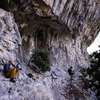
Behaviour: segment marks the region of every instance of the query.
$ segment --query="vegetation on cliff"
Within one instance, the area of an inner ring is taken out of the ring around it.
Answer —
[[[90,58],[91,64],[89,68],[85,69],[82,70],[83,75],[85,78],[85,87],[88,88],[86,89],[91,88],[91,90],[95,91],[96,95],[98,99],[99,100],[100,98],[100,77],[99,79],[100,75],[100,51],[98,51],[94,52],[91,56],[90,54]]]
[[[31,64],[33,62],[40,70],[40,71],[44,72],[50,70],[50,66],[49,57],[49,52],[45,49],[37,49],[39,50],[35,50],[31,58]],[[34,66],[33,65],[33,67],[34,67]]]

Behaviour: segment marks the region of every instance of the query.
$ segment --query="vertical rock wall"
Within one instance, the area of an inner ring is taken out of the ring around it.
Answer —
[[[51,82],[52,80],[51,86],[53,86],[53,90],[54,98],[56,100],[73,100],[77,99],[84,100],[90,100],[94,99],[94,97],[91,93],[91,98],[86,95],[87,94],[90,95],[89,92],[88,90],[88,92],[84,89],[83,89],[82,80],[81,81],[80,76],[82,76],[80,72],[82,68],[86,68],[89,67],[89,63],[88,54],[86,52],[87,47],[83,44],[82,43],[80,38],[81,38],[80,36],[76,38],[76,41],[74,41],[70,35],[66,35],[64,36],[60,36],[57,38],[55,39],[53,36],[50,40],[50,50],[51,72],[50,71],[51,75],[50,74]],[[72,81],[70,78],[70,74],[69,76],[68,70],[71,66],[73,67],[74,75]],[[74,93],[75,90],[77,94]],[[71,93],[69,92],[72,91]],[[83,90],[82,92],[82,88]],[[86,94],[85,93],[86,91]],[[56,95],[58,96],[55,96]]]
[[[80,36],[87,37],[87,42],[88,44],[92,43],[90,41],[94,39],[97,34],[97,33],[100,29],[100,1],[98,0],[43,0],[46,4],[50,6],[54,14],[58,16],[61,21],[66,24],[72,33],[73,34],[82,35]]]
[[[49,93],[52,94],[54,100],[95,100],[94,97],[96,96],[92,95],[92,91],[90,91],[83,89],[82,81],[78,78],[80,78],[80,69],[83,67],[87,67],[89,66],[89,62],[88,57],[86,50],[87,47],[95,37],[97,33],[100,28],[100,4],[99,0],[43,0],[47,5],[51,7],[52,12],[53,10],[54,17],[55,15],[59,18],[55,22],[54,18],[52,22],[54,22],[57,24],[51,23],[51,19],[49,20],[44,20],[44,21],[41,19],[52,18],[47,13],[45,17],[40,17],[44,15],[39,12],[41,12],[40,8],[36,8],[37,10],[35,14],[33,15],[33,10],[31,11],[32,8],[30,6],[31,2],[27,5],[27,2],[25,2],[26,7],[24,6],[24,11],[25,15],[23,14],[25,17],[29,14],[30,15],[26,17],[29,23],[25,23],[28,25],[26,26],[30,25],[28,28],[30,27],[36,31],[35,24],[38,28],[38,24],[40,26],[45,24],[46,28],[50,27],[52,29],[51,30],[56,28],[59,29],[61,28],[57,26],[63,26],[58,24],[59,20],[64,23],[66,27],[63,27],[69,29],[69,32],[64,32],[64,36],[62,32],[59,36],[59,38],[57,37],[58,35],[54,36],[53,33],[49,33],[52,34],[50,39],[48,36],[49,46],[51,62],[51,71],[46,73],[47,77],[43,76],[45,83],[46,84],[50,83],[49,86],[51,87],[51,91],[53,91]],[[5,60],[13,59],[13,60],[17,58],[20,53],[17,53],[19,49],[18,45],[22,43],[21,42],[20,36],[15,23],[11,14],[1,10],[0,21],[0,31],[1,43],[0,54],[2,60],[7,59]],[[32,50],[32,43],[28,41],[28,37],[25,41],[23,46],[25,50],[24,54],[29,55],[24,57],[30,57],[29,52],[31,48]],[[71,84],[70,76],[68,73],[68,69],[71,65],[74,69],[74,73],[75,72],[73,80]],[[47,79],[51,80],[50,81],[49,83]],[[33,21],[37,19],[39,21]],[[4,46],[8,43],[10,46],[8,45]],[[7,21],[5,21],[5,16],[6,18]],[[48,30],[46,33],[49,34]],[[5,44],[5,40],[7,40],[7,41]],[[71,96],[70,94],[69,96],[70,92],[71,90]],[[33,33],[31,32],[26,32],[29,33]],[[35,15],[36,13],[37,15],[36,17]],[[24,2],[23,0],[23,6]],[[78,92],[77,93],[77,94],[74,93]],[[27,0],[30,1],[32,0]],[[21,16],[16,16],[19,17]],[[10,26],[10,31],[9,29]],[[58,33],[59,35],[59,30]]]
[[[21,51],[20,47],[21,45],[21,37],[18,29],[17,24],[16,24],[14,19],[12,13],[4,11],[5,10],[0,9],[0,59],[1,63],[3,60],[4,62],[10,60],[14,61],[14,60],[18,59],[16,60],[20,59],[21,55],[20,53]]]

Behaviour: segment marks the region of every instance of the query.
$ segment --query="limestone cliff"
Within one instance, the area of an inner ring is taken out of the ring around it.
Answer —
[[[3,43],[5,38],[7,37],[4,37],[4,31],[5,29],[7,33],[8,31],[7,35],[11,36],[11,43],[12,45],[13,43],[14,47],[13,49],[14,53],[10,52],[5,48],[3,44],[0,44],[1,47],[0,52],[1,59],[9,57],[16,58],[21,58],[23,62],[27,64],[30,59],[32,54],[32,50],[34,50],[40,48],[45,48],[49,50],[50,54],[50,60],[51,70],[47,72],[42,75],[40,75],[39,79],[37,79],[35,83],[31,81],[32,82],[31,86],[35,87],[33,88],[29,88],[28,87],[29,91],[34,91],[36,92],[28,92],[31,93],[26,96],[22,96],[26,94],[23,92],[21,97],[17,100],[22,100],[23,98],[31,100],[96,100],[95,95],[95,93],[89,89],[84,89],[84,85],[80,71],[83,68],[89,67],[89,62],[88,55],[86,50],[87,48],[92,42],[100,29],[100,1],[98,0],[42,0],[26,0],[28,1],[20,0],[15,0],[14,4],[13,6],[9,6],[10,2],[10,0],[9,0],[8,7],[2,6],[2,8],[7,10],[13,13],[17,24],[20,31],[20,36],[17,27],[17,25],[15,29],[14,27],[15,23],[11,14],[2,10],[0,10],[1,15],[0,16],[0,28],[0,34],[2,34],[3,32],[3,35],[0,35]],[[70,75],[68,74],[68,70],[72,65],[74,72],[73,80],[70,79]],[[21,40],[22,42],[22,47],[20,51],[18,53],[18,44],[21,44]],[[10,14],[8,19],[8,23],[4,21],[4,17],[9,15],[7,14]],[[10,94],[12,99],[14,100],[14,98],[19,96],[19,92],[16,97],[15,92],[14,95]],[[16,55],[20,53],[22,49],[23,55],[19,56]],[[16,42],[16,38],[18,39],[17,44],[14,42],[12,43],[14,39]],[[22,81],[21,82],[24,84],[24,77],[22,77]],[[19,80],[17,86],[17,87],[21,84]],[[6,44],[8,47],[7,43],[9,43],[9,39],[8,38]],[[24,73],[28,71],[28,70],[24,72],[22,69],[22,73]],[[36,95],[32,95],[32,93],[36,93]],[[37,36],[41,36],[42,39],[41,39]],[[9,25],[11,28],[11,30],[9,30]],[[12,48],[13,46],[11,46],[7,48]],[[10,56],[10,54],[13,54],[13,56]],[[24,70],[28,68],[24,67]],[[5,4],[0,3],[4,6]],[[27,86],[29,87],[30,82]],[[3,55],[2,52],[5,51]],[[46,92],[47,88],[48,90],[46,94]],[[14,38],[13,39],[13,34],[14,34]],[[28,79],[26,78],[25,78],[26,81]],[[30,99],[30,94],[31,94],[31,98]],[[27,83],[25,83],[26,87]],[[33,86],[36,84],[37,86]],[[14,89],[16,88],[12,86]],[[22,91],[21,88],[20,91]],[[3,26],[4,28],[1,27]],[[21,39],[20,37],[21,34]],[[4,56],[6,55],[7,57]],[[46,95],[43,94],[45,93]]]
[[[19,53],[21,49],[20,48],[22,43],[21,42],[21,38],[17,25],[13,20],[14,20],[13,16],[14,15],[9,12],[7,12],[2,9],[0,9],[0,59],[1,63],[5,63],[6,61],[10,60],[14,61],[19,59],[20,55],[19,57],[20,53]]]
[[[82,55],[83,55],[87,56],[84,54],[86,51],[87,46],[89,46],[92,42],[96,36],[98,32],[100,29],[100,1],[98,0],[83,0],[85,1],[79,0],[43,0],[47,5],[51,7],[53,13],[57,16],[58,16],[58,19],[67,25],[67,26],[70,31],[70,33],[67,33],[72,37],[71,48],[76,48],[76,52],[75,50],[70,52],[70,50],[68,50],[68,53],[70,57],[71,57],[72,54],[72,58],[71,59],[74,59],[74,60],[73,62],[76,60],[78,61],[82,63],[83,62],[83,59],[82,62],[81,61],[81,59]],[[80,54],[78,58],[80,58],[80,60],[78,60],[77,59],[77,55],[76,55],[75,60],[74,58],[74,55],[80,53],[81,55]],[[70,48],[67,44],[67,49],[69,49]],[[79,44],[78,46],[77,48],[77,44]],[[80,51],[79,49],[80,47]],[[81,65],[80,63],[79,65]],[[71,38],[70,39],[71,41]],[[73,64],[75,63],[72,63]]]
[[[81,35],[82,35],[82,33],[88,37],[89,39],[90,40],[95,37],[95,36],[99,30],[100,20],[99,22],[100,18],[100,1],[98,0],[83,0],[85,1],[79,0],[42,0],[49,6],[50,6],[53,12],[53,13],[59,17],[59,21],[60,20],[64,21],[62,22],[65,23],[73,34],[78,33]],[[94,35],[92,36],[91,37],[90,39],[89,36],[91,35]]]

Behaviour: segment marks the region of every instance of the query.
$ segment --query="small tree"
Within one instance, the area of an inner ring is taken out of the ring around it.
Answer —
[[[97,98],[100,100],[100,77],[99,79],[100,75],[100,51],[96,51],[98,52],[94,52],[91,56],[90,54],[90,59],[91,63],[90,67],[86,69],[83,69],[82,72],[84,75],[86,79],[87,83],[88,84],[84,84],[88,87],[86,88],[91,88],[91,90],[95,91]],[[89,76],[88,78],[87,80],[87,76]]]
[[[49,58],[49,54],[48,50],[44,49],[38,49],[34,51],[33,52],[31,59],[31,63],[33,63],[41,70],[39,71],[45,72],[50,70],[50,65]]]

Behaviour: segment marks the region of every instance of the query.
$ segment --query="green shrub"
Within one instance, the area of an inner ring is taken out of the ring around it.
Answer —
[[[86,88],[91,88],[91,90],[93,90],[96,94],[98,100],[100,100],[100,77],[99,79],[100,75],[100,51],[96,52],[94,52],[91,56],[90,54],[90,59],[91,63],[89,68],[85,69],[82,69],[82,73],[85,79],[86,81],[87,79],[87,84],[84,84],[88,87]],[[85,77],[89,76],[89,78],[88,79]]]
[[[39,71],[45,72],[50,70],[50,65],[49,58],[49,54],[48,50],[44,49],[38,49],[34,51],[33,52],[31,59],[31,64],[32,62],[37,66],[39,66],[37,67],[41,70]]]
[[[13,8],[18,5],[15,3],[18,1],[16,0],[2,0],[0,3],[0,7],[6,10],[10,10],[8,9]]]

